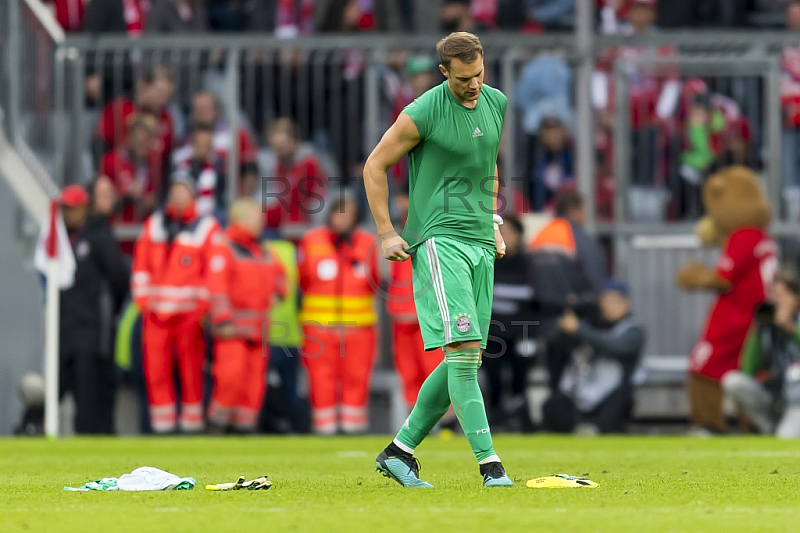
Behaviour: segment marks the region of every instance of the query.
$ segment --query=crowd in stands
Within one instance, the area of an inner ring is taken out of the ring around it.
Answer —
[[[319,176],[356,176],[368,150],[364,145],[365,56],[362,50],[351,49],[342,57],[340,73],[336,61],[320,72],[308,59],[289,52],[268,60],[255,54],[241,84],[242,115],[236,141],[229,137],[220,95],[219,53],[198,56],[194,76],[201,76],[201,93],[187,95],[185,82],[176,94],[175,77],[189,73],[179,64],[153,68],[130,58],[112,68],[107,57],[87,61],[86,102],[100,114],[92,148],[95,165],[115,182],[127,205],[117,221],[140,223],[155,190],[162,190],[170,174],[179,169],[201,178],[205,208],[225,210],[221,200],[234,198],[243,192],[264,194],[265,186],[256,178],[277,173],[294,184],[299,174]],[[601,50],[592,80],[592,101],[595,112],[596,214],[601,221],[614,219],[617,168],[614,141],[616,109],[614,65],[620,59],[637,61],[626,75],[631,134],[629,216],[632,221],[654,222],[696,219],[703,214],[699,191],[705,178],[719,168],[736,163],[759,169],[763,167],[765,112],[757,103],[763,84],[757,78],[740,76],[689,77],[668,61],[677,54],[674,46],[630,46]],[[70,30],[92,33],[108,31],[148,32],[151,25],[170,31],[270,31],[281,37],[345,31],[408,31],[418,10],[428,10],[438,24],[431,31],[511,29],[504,20],[526,21],[522,31],[549,31],[570,26],[574,0],[521,0],[515,2],[447,0],[439,3],[403,1],[287,1],[93,0],[85,6],[83,26],[69,25]],[[505,175],[523,175],[522,189],[512,203],[516,211],[552,212],[555,192],[575,185],[575,139],[574,72],[569,59],[546,51],[521,64],[514,87],[499,87],[511,94],[519,113],[516,169],[503,169]],[[655,0],[598,0],[598,30],[608,34],[653,35],[661,28],[681,27],[716,19],[720,25],[742,26],[748,19],[747,14],[765,10],[777,16],[752,19],[800,30],[800,1],[711,0],[704,2],[659,2]],[[406,104],[442,79],[433,60],[398,49],[390,51],[381,70],[380,128],[388,126]],[[800,92],[795,47],[787,46],[781,62],[781,97],[783,113],[782,166],[787,211],[800,196],[800,144],[795,109]],[[276,164],[270,123],[279,118],[292,118],[295,126],[281,125],[279,129],[296,131],[299,153],[315,156],[290,168]],[[231,192],[225,152],[238,143],[239,185]],[[147,144],[148,129],[156,139],[145,164],[134,144]],[[130,139],[122,135],[133,114],[149,120],[137,121]],[[140,191],[129,176],[134,172],[152,189]],[[112,27],[92,26],[93,9],[103,15],[95,18]],[[403,162],[394,171],[398,182],[403,182]],[[204,149],[211,127],[213,152]],[[57,12],[71,6],[70,2],[55,2]],[[127,26],[109,22],[124,14]],[[274,231],[278,225],[272,212],[268,226]],[[70,7],[71,21],[82,10]],[[787,216],[800,220],[797,208]],[[281,186],[268,184],[274,194]],[[274,103],[259,97],[267,93]]]
[[[58,21],[66,31],[149,33],[238,32],[268,32],[280,37],[291,37],[316,33],[343,31],[480,31],[495,30],[537,32],[570,29],[574,24],[576,0],[441,0],[434,2],[415,0],[110,0],[49,0]],[[671,0],[661,2],[658,13],[664,27],[777,27],[782,25],[782,14],[788,0]],[[635,22],[626,20],[635,9],[635,0],[596,0],[598,29],[606,33],[635,31]],[[438,28],[430,18],[441,7],[443,15]]]

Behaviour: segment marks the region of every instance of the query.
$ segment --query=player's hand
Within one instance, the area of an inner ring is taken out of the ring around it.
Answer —
[[[503,238],[501,233],[499,229],[495,229],[496,258],[498,259],[504,257],[506,253],[506,246]]]
[[[405,261],[410,258],[410,255],[404,251],[410,247],[407,242],[393,230],[381,235],[381,251],[384,258],[391,261]]]

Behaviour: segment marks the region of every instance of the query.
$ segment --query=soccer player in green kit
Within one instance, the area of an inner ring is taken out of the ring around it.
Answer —
[[[419,478],[419,466],[413,452],[452,405],[479,465],[485,487],[513,486],[495,452],[477,376],[481,354],[486,345],[491,314],[495,259],[505,255],[505,246],[497,226],[503,221],[496,213],[498,148],[508,100],[500,91],[484,84],[483,48],[477,36],[456,31],[437,43],[441,71],[447,79],[409,104],[381,140],[365,163],[364,180],[369,204],[379,232],[383,257],[395,261],[412,260],[415,303],[426,351],[444,347],[445,359],[422,384],[416,405],[393,441],[376,458],[376,470],[406,487],[432,487]],[[396,233],[389,216],[387,171],[408,152],[409,158],[409,214],[402,237]]]

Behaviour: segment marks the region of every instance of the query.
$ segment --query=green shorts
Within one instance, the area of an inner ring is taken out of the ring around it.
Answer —
[[[481,340],[481,348],[486,348],[492,307],[495,255],[491,250],[441,236],[429,238],[416,247],[416,255],[412,257],[414,298],[425,350],[433,350],[454,342]]]

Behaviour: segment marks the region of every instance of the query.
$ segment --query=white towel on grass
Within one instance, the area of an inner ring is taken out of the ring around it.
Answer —
[[[68,491],[151,491],[174,490],[192,490],[196,485],[196,480],[190,477],[182,478],[174,474],[152,467],[144,466],[136,469],[129,474],[125,474],[118,478],[105,478],[87,483],[80,487],[64,487]]]

